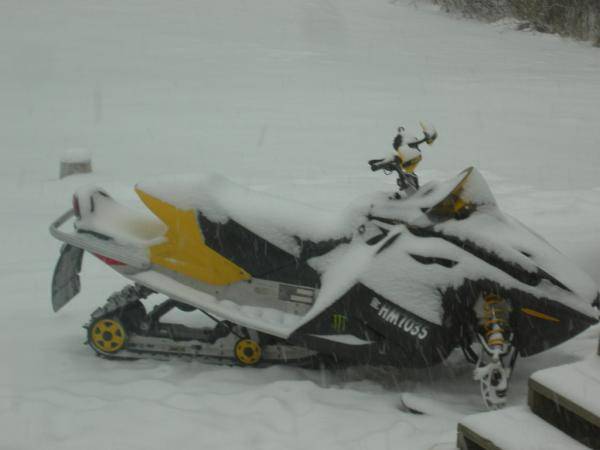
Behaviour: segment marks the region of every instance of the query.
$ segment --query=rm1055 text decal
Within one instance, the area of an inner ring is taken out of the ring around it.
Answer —
[[[420,340],[424,339],[428,336],[429,332],[428,328],[423,324],[405,314],[399,309],[392,306],[388,303],[384,305],[383,301],[375,297],[373,297],[370,303],[371,308],[373,308],[381,319],[390,324],[395,326],[402,331],[416,337]]]

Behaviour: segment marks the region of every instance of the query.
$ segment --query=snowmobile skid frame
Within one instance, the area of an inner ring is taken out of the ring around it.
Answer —
[[[168,299],[158,304],[148,313],[141,301],[156,292],[141,285],[128,285],[108,298],[106,304],[93,312],[89,322],[83,327],[87,329],[87,344],[100,356],[115,359],[135,359],[146,357],[161,359],[176,357],[199,359],[207,362],[225,364],[236,364],[244,366],[262,366],[279,363],[283,363],[301,366],[314,364],[315,352],[305,348],[288,345],[275,338],[217,318],[210,314],[172,299]],[[164,316],[175,308],[188,312],[196,310],[201,311],[215,323],[214,327],[195,328],[161,321]]]

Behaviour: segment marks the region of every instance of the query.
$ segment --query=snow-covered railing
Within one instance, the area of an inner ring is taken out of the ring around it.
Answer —
[[[594,355],[587,359],[576,363],[542,370],[534,373],[529,380],[528,408],[524,406],[515,407],[466,417],[458,424],[458,439],[457,446],[462,450],[521,450],[545,448],[545,443],[552,442],[554,448],[583,449],[587,448],[600,449],[600,406],[597,401],[600,396],[600,359]],[[513,430],[506,434],[507,429]]]

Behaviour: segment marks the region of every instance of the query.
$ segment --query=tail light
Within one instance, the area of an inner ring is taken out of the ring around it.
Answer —
[[[73,210],[77,219],[81,219],[81,213],[78,196],[77,195],[73,195],[72,202]]]

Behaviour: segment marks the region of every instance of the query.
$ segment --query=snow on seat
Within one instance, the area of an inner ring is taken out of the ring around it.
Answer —
[[[351,229],[343,224],[341,216],[301,203],[284,199],[268,194],[248,189],[233,182],[220,175],[211,174],[207,175],[181,176],[165,177],[141,183],[135,189],[183,210],[193,209],[199,211],[210,221],[223,224],[232,220],[293,255],[299,256],[300,250],[299,240],[316,242],[338,238],[351,233]]]

